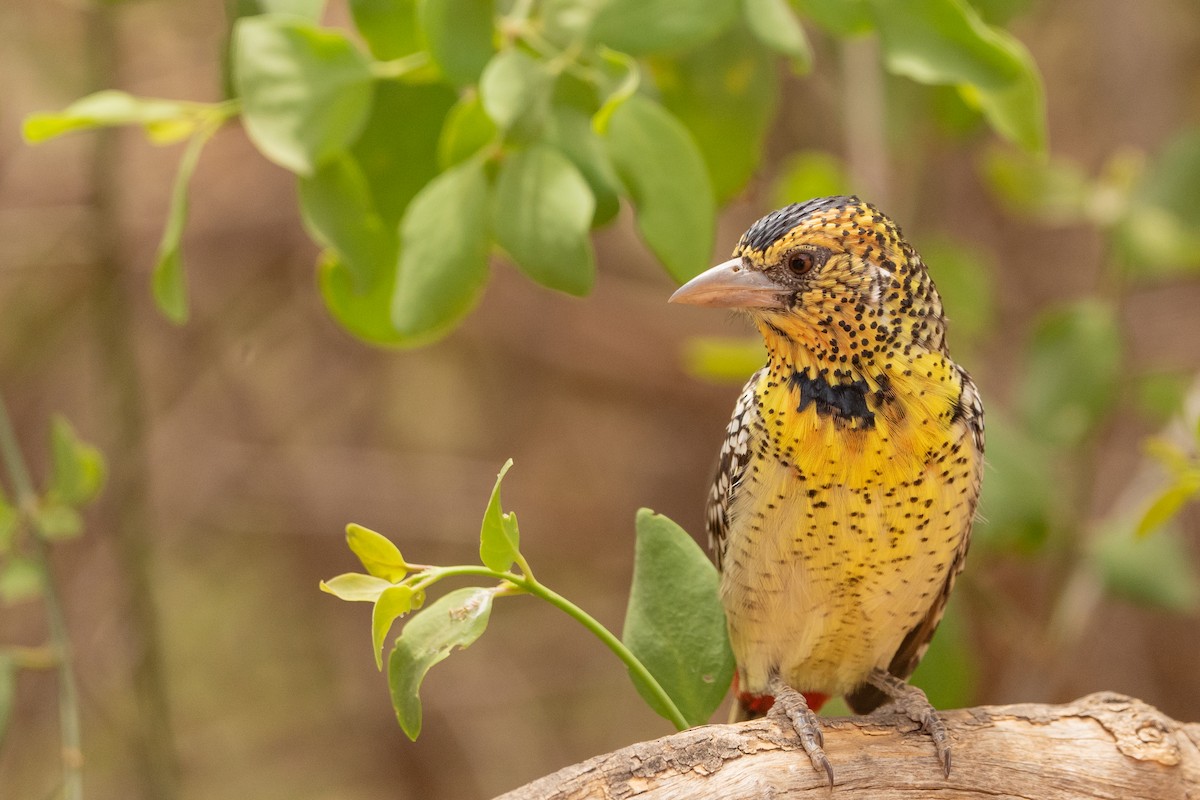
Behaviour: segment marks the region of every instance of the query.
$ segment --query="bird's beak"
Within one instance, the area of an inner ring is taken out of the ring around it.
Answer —
[[[763,272],[747,267],[741,258],[734,258],[709,269],[684,284],[669,298],[669,302],[714,307],[741,308],[778,308],[782,305],[780,296],[785,293],[780,286],[769,279]]]

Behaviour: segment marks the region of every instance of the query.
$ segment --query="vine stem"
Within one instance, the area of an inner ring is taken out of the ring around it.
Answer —
[[[600,622],[569,600],[533,578],[531,574],[520,575],[512,572],[495,571],[485,566],[460,565],[449,567],[435,567],[436,575],[426,582],[419,582],[422,590],[445,577],[462,576],[484,576],[508,583],[531,595],[546,601],[579,622],[621,660],[642,685],[650,691],[678,730],[685,730],[692,727],[669,695],[648,669],[619,639]]]
[[[42,535],[36,515],[37,497],[4,401],[0,396],[0,455],[11,480],[21,514],[34,532],[32,538],[43,581],[43,596],[50,638],[56,657],[59,682],[59,712],[62,743],[63,795],[66,800],[83,800],[82,766],[83,758],[78,692],[72,667],[72,651],[62,605],[52,574],[48,546]]]

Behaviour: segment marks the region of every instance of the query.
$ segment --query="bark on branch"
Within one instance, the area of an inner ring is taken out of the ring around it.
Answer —
[[[836,784],[831,793],[824,776],[814,771],[792,730],[771,717],[735,725],[709,725],[630,746],[563,769],[502,796],[496,800],[581,800],[585,798],[658,800],[784,800],[788,798],[864,798],[894,800],[934,797],[940,800],[1110,798],[1114,800],[1197,800],[1200,796],[1200,723],[1179,723],[1139,700],[1108,692],[1086,696],[1070,704],[989,706],[943,712],[953,751],[953,773],[944,779],[930,742],[909,720],[884,714],[824,720],[825,750],[835,768]]]

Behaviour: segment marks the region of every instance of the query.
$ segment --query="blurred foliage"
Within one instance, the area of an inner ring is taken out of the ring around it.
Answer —
[[[347,527],[347,542],[368,573],[345,573],[320,583],[321,588],[345,601],[373,602],[372,641],[377,667],[382,668],[381,648],[394,622],[412,613],[396,640],[387,663],[392,702],[401,728],[414,741],[422,727],[421,685],[428,671],[455,649],[468,647],[485,632],[496,596],[530,593],[552,604],[582,624],[627,665],[632,682],[651,708],[681,729],[707,722],[728,691],[735,665],[726,634],[724,612],[718,599],[718,572],[692,538],[671,520],[645,509],[638,512],[633,581],[621,640],[571,601],[537,581],[521,549],[516,514],[502,510],[500,486],[512,463],[511,459],[501,468],[483,517],[480,536],[480,565],[434,566],[407,564],[396,545],[380,534],[353,523]],[[465,576],[487,579],[494,585],[458,588],[423,609],[426,591],[443,579]]]
[[[191,139],[180,166],[152,286],[159,308],[176,323],[187,319],[188,301],[180,244],[187,213],[187,185],[205,143],[219,125],[236,115],[262,156],[297,175],[304,226],[324,251],[317,260],[321,294],[332,315],[352,333],[373,344],[411,346],[432,341],[454,328],[476,304],[489,278],[488,253],[497,248],[534,282],[571,294],[587,294],[596,280],[590,230],[613,220],[621,198],[630,201],[641,237],[676,280],[686,280],[708,265],[716,206],[741,192],[758,168],[779,94],[779,61],[801,75],[812,67],[812,51],[795,9],[783,0],[601,0],[350,0],[351,17],[365,50],[350,32],[323,26],[321,0],[239,0],[233,7],[229,52],[231,101],[211,104],[137,98],[111,90],[88,96],[58,113],[32,115],[24,127],[30,143],[106,125],[141,125],[155,144]],[[962,0],[926,0],[901,7],[886,0],[796,3],[799,13],[839,36],[880,35],[886,69],[920,83],[951,87],[1001,135],[1034,153],[1046,147],[1041,77],[1021,44]],[[841,182],[834,165],[817,159],[798,160],[785,194],[788,200],[825,193]],[[1002,19],[1013,3],[984,4],[988,16]]]

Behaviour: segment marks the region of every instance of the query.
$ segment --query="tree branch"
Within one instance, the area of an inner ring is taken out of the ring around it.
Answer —
[[[825,749],[835,768],[836,784],[831,793],[824,776],[813,771],[793,732],[772,717],[734,725],[708,725],[632,746],[567,767],[502,796],[496,800],[582,800],[586,798],[657,800],[773,800],[829,796],[893,800],[935,796],[941,800],[993,798],[1171,800],[1200,797],[1200,723],[1179,723],[1139,700],[1104,691],[1065,705],[988,706],[943,712],[953,750],[953,773],[944,779],[929,740],[906,718],[885,714],[824,720]]]

